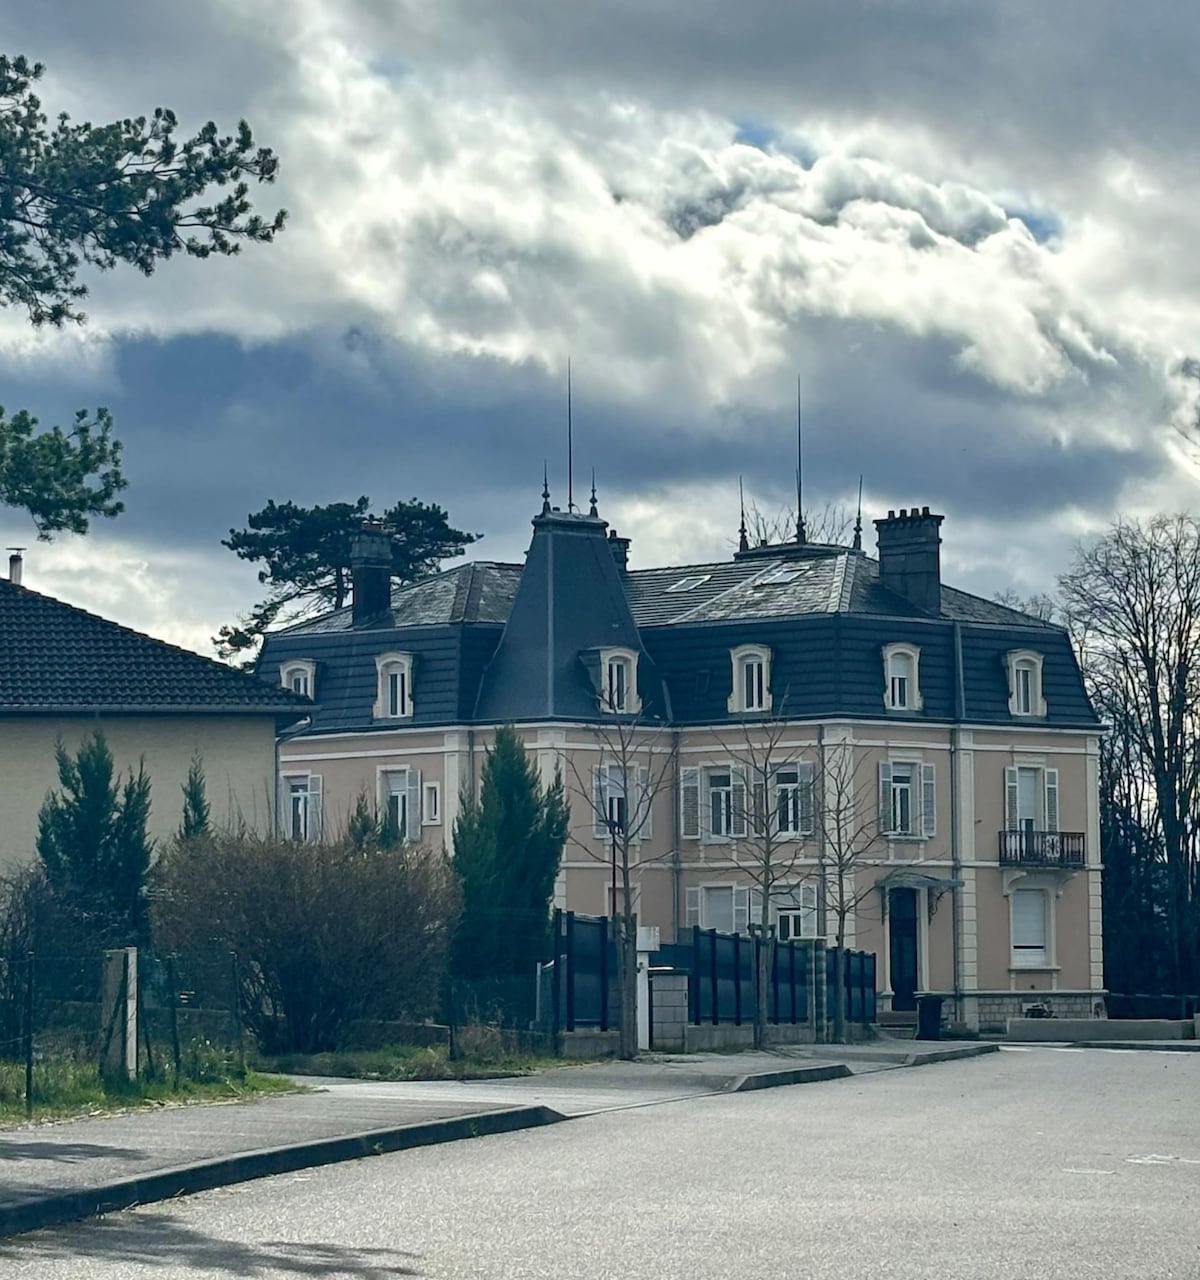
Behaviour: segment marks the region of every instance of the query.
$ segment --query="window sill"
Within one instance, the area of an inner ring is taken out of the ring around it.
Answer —
[[[1041,973],[1057,973],[1061,971],[1061,966],[1049,964],[1040,964],[1038,965],[1010,965],[1008,971],[1012,974]]]

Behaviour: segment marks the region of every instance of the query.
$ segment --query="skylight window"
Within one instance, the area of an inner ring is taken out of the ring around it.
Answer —
[[[787,585],[797,580],[800,576],[800,569],[788,567],[780,567],[761,580],[758,585]]]
[[[669,593],[677,593],[689,591],[701,585],[710,579],[710,574],[687,576],[664,590]]]

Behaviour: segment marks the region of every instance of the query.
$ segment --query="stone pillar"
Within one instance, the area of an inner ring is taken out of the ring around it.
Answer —
[[[650,1049],[652,1012],[650,1006],[649,968],[652,954],[660,948],[660,932],[658,928],[638,925],[636,937],[637,967],[637,1011],[638,1047],[641,1052]]]
[[[105,1077],[136,1078],[138,1066],[137,1050],[138,1040],[137,1010],[138,1006],[137,980],[138,976],[137,947],[104,951],[103,957],[101,1017],[102,1052],[101,1071]]]
[[[670,972],[659,972],[652,975],[653,1007],[651,1013],[653,1020],[653,1037],[655,1050],[684,1051],[689,1009],[689,977],[686,973]]]

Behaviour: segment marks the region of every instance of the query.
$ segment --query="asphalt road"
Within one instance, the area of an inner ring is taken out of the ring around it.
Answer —
[[[741,1095],[707,1097],[604,1114],[544,1129],[404,1153],[273,1179],[0,1244],[0,1274],[7,1280],[113,1280],[117,1277],[383,1277],[698,1278],[742,1276],[1066,1280],[1087,1277],[1196,1280],[1200,1273],[1200,1055],[1037,1048],[959,1062]]]

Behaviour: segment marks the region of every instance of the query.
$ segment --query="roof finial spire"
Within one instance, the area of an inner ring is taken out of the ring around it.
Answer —
[[[862,499],[863,477],[860,472],[858,491],[857,509],[852,546],[854,550],[861,551],[862,547]]]
[[[805,544],[807,539],[802,500],[802,417],[801,380],[798,374],[797,379],[797,446],[796,469],[796,488],[797,510],[795,541],[799,544]]]
[[[592,469],[590,502],[589,515],[592,517],[598,517],[597,500],[595,472],[594,466]]]
[[[543,501],[542,510],[542,515],[546,515],[550,513],[551,509],[550,502],[550,493],[548,485],[548,464],[544,459],[544,471],[542,497]]]
[[[573,498],[573,437],[572,414],[571,363],[571,359],[568,355],[567,362],[567,433],[568,455],[568,502],[567,511],[572,513],[574,509]]]
[[[749,550],[749,544],[747,532],[743,482],[742,477],[739,475],[739,495],[740,517],[738,552],[745,552]]]

